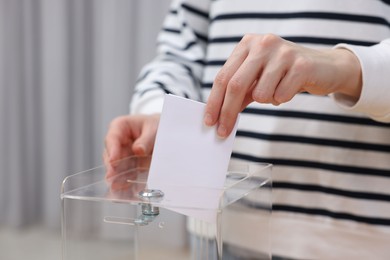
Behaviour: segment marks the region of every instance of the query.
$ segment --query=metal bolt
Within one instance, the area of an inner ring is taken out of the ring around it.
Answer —
[[[140,192],[139,193],[140,198],[143,199],[154,199],[160,200],[164,195],[164,193],[162,191],[154,189],[147,189]]]
[[[150,202],[157,202],[161,200],[164,195],[163,191],[152,189],[147,189],[141,192],[140,191],[139,196],[142,200]],[[150,216],[154,216],[159,214],[159,207],[153,206],[152,204],[148,203],[142,203],[141,206],[141,210],[143,215]]]

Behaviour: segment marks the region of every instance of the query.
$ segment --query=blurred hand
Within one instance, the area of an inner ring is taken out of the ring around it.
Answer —
[[[113,176],[117,171],[113,169],[118,167],[114,166],[114,163],[119,160],[134,155],[151,155],[154,145],[157,130],[160,116],[158,113],[154,115],[129,115],[118,117],[112,121],[105,139],[105,150],[103,154],[104,162],[107,168],[106,178]]]
[[[297,93],[306,91],[312,94],[325,95],[332,93],[342,93],[355,100],[359,98],[361,90],[361,70],[359,62],[355,55],[350,51],[343,49],[313,50],[285,40],[275,35],[269,34],[265,35],[247,35],[242,38],[216,77],[207,103],[204,121],[206,125],[211,126],[218,123],[218,136],[227,137],[230,133],[235,123],[238,113],[253,101],[261,103],[270,103],[277,105],[291,100]]]

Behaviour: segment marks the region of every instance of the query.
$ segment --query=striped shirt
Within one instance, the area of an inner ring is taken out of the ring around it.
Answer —
[[[272,236],[274,253],[301,259],[390,259],[390,156],[390,0],[310,0],[262,0],[189,0],[173,2],[158,39],[157,57],[141,71],[131,104],[131,113],[153,113],[161,111],[164,93],[170,93],[198,100],[206,100],[216,75],[236,45],[245,34],[252,33],[261,34],[272,33],[290,41],[312,48],[347,48],[356,54],[362,66],[363,89],[360,99],[353,104],[343,96],[317,96],[303,93],[297,95],[289,102],[276,107],[268,104],[252,103],[242,112],[232,157],[238,160],[273,163],[273,195]]]

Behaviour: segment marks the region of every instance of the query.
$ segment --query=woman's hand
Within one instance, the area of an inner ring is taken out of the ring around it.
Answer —
[[[105,150],[103,154],[103,158],[107,169],[106,178],[108,178],[115,175],[114,164],[117,161],[132,155],[151,155],[153,149],[158,126],[160,115],[156,114],[154,115],[129,115],[118,117],[112,121],[105,139]]]
[[[247,35],[242,38],[216,77],[207,103],[204,121],[207,126],[218,124],[218,136],[227,137],[230,133],[240,112],[252,102],[279,104],[284,103],[292,99],[297,93],[305,91],[317,95],[326,95],[332,93],[342,93],[356,100],[359,98],[361,90],[361,68],[358,60],[352,52],[342,49],[315,50],[298,45],[271,34],[265,35]]]

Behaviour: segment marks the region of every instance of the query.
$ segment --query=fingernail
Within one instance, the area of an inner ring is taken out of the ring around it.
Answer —
[[[145,145],[141,144],[137,144],[134,150],[134,154],[135,153],[138,155],[142,155],[146,153],[146,149]]]
[[[212,126],[213,121],[212,117],[210,113],[207,113],[204,118],[204,121],[207,126]]]
[[[227,130],[225,126],[223,125],[219,125],[217,131],[218,136],[219,136],[223,138],[225,138],[227,135]]]

